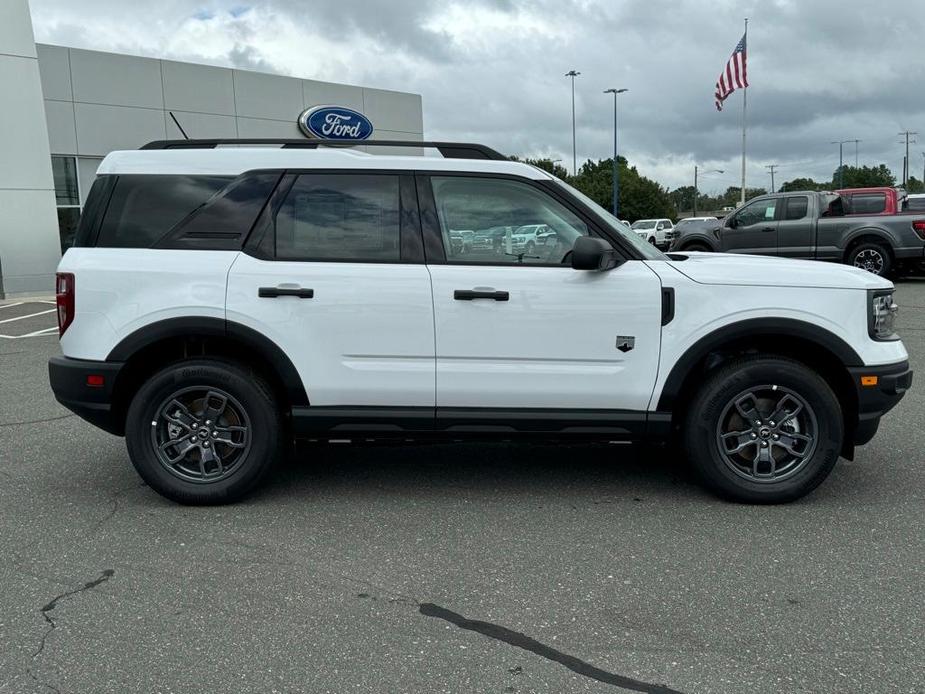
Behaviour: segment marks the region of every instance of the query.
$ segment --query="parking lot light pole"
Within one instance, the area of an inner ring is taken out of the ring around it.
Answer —
[[[839,144],[839,154],[838,183],[838,187],[841,188],[843,187],[843,145],[846,143],[852,142],[855,140],[845,140],[841,141],[833,141],[829,144]]]
[[[695,164],[694,169],[694,183],[693,208],[691,216],[696,217],[697,215],[697,208],[698,186],[698,165]],[[723,174],[725,170],[712,170],[706,173],[714,173]]]
[[[615,218],[619,219],[618,212],[618,195],[619,187],[617,137],[617,95],[628,91],[628,88],[611,88],[603,91],[604,94],[612,93],[614,98],[614,122],[613,126],[614,130],[613,139],[613,162],[612,185],[613,207],[613,214]]]
[[[575,97],[575,78],[582,73],[574,70],[571,70],[564,75],[571,78],[571,96],[572,118],[573,152],[573,176],[577,175],[577,158],[576,135]]]

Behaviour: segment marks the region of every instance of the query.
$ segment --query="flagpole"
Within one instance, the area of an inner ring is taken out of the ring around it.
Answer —
[[[740,206],[745,204],[746,199],[746,133],[747,111],[747,87],[743,87],[742,131],[742,149],[741,172]],[[745,31],[744,36],[746,55],[748,50],[747,38],[748,18],[745,18]]]

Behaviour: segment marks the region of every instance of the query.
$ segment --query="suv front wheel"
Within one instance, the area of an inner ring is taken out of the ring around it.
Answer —
[[[283,424],[280,410],[266,381],[237,363],[218,359],[195,359],[172,364],[153,375],[138,391],[127,412],[126,441],[132,463],[146,483],[161,494],[179,503],[194,504],[228,503],[240,499],[265,479],[280,456],[283,443]]]
[[[828,476],[838,459],[844,433],[842,414],[838,401],[828,384],[817,374],[799,362],[785,358],[760,356],[736,359],[718,369],[708,377],[690,404],[683,430],[684,447],[688,458],[706,484],[727,498],[750,503],[778,503],[792,501],[812,491]]]

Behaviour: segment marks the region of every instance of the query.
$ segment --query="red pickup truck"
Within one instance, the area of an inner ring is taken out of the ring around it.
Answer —
[[[845,203],[845,215],[887,215],[900,214],[904,212],[904,203],[907,194],[902,188],[886,187],[869,187],[865,188],[840,189],[835,191]]]

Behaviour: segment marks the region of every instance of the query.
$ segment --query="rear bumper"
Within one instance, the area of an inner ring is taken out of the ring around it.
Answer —
[[[898,260],[913,261],[922,261],[925,257],[925,245],[921,244],[909,247],[893,248],[894,257]]]
[[[123,364],[119,362],[105,362],[81,360],[64,357],[52,357],[49,361],[49,378],[51,387],[58,402],[88,422],[110,433],[120,436],[124,434],[124,421],[113,411],[112,396],[115,383]],[[88,377],[102,377],[102,385],[89,385]]]
[[[882,366],[868,367],[853,367],[848,369],[854,382],[858,397],[858,421],[854,439],[855,445],[863,445],[870,441],[876,433],[879,426],[880,418],[898,404],[912,384],[913,373],[907,360],[899,363]],[[876,385],[864,386],[861,380],[865,377],[876,377]]]

